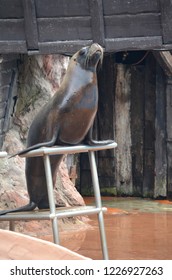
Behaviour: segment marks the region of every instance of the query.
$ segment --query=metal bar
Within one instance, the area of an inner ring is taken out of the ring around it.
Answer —
[[[82,215],[87,215],[94,214],[98,213],[102,211],[105,212],[103,211],[107,211],[107,208],[103,207],[104,208],[97,208],[85,210],[80,210],[70,211],[69,209],[69,211],[65,213],[65,212],[56,213],[55,216],[58,218],[70,217]]]
[[[65,146],[61,146],[49,148],[45,147],[34,150],[31,151],[22,155],[19,156],[23,157],[32,157],[43,156],[47,154],[51,155],[62,154],[66,154],[79,153],[91,151],[105,150],[115,148],[117,147],[117,143],[116,142],[112,142],[114,143],[103,145],[99,145],[91,146],[87,145],[69,146],[63,147]]]
[[[96,207],[102,209],[102,207],[100,191],[98,177],[96,164],[95,155],[94,151],[89,151],[89,158],[91,170],[93,186],[95,199]],[[102,250],[104,259],[107,260],[109,259],[108,255],[108,251],[106,237],[105,229],[104,224],[103,211],[100,211],[98,214],[99,227],[100,233]]]
[[[49,155],[45,155],[44,158],[44,162],[46,177],[47,187],[49,203],[50,211],[50,215],[52,215],[55,217],[52,220],[52,225],[53,233],[54,243],[59,244],[59,235],[58,226],[57,217],[55,216],[56,212],[54,196],[53,187],[53,183],[51,169],[50,160]]]
[[[0,221],[10,221],[29,220],[48,220],[51,218],[50,215],[49,210],[44,211],[40,210],[38,211],[27,212],[15,213],[11,213],[1,216],[0,217]],[[108,208],[104,207],[101,209],[94,206],[85,206],[77,207],[79,206],[75,207],[70,207],[70,210],[69,207],[61,209],[56,209],[56,217],[61,218],[73,216],[84,215],[89,215],[97,213],[102,210],[104,213],[107,209]]]
[[[13,220],[9,221],[9,230],[11,231],[15,231],[15,224],[14,220],[12,221]]]
[[[7,156],[7,152],[3,151],[1,152],[0,153],[0,158],[8,157]]]
[[[114,143],[103,145],[98,145],[94,146],[82,145],[77,146],[57,147],[48,148],[44,147],[36,150],[31,151],[21,156],[24,157],[28,157],[43,156],[44,162],[48,194],[50,213],[45,214],[45,212],[43,213],[34,211],[32,214],[25,213],[19,214],[15,213],[11,214],[8,214],[4,216],[0,216],[0,221],[9,220],[7,221],[22,220],[37,220],[35,219],[44,220],[52,219],[52,227],[53,233],[54,243],[59,244],[58,218],[68,217],[88,214],[98,214],[98,218],[100,234],[102,251],[104,259],[108,260],[108,253],[104,223],[103,212],[107,210],[106,208],[102,207],[100,191],[97,170],[94,152],[100,150],[112,149],[117,147],[117,142],[112,142]],[[88,206],[85,207],[85,209],[79,209],[77,210],[71,207],[71,210],[66,209],[56,210],[55,205],[54,193],[53,188],[53,183],[51,169],[50,159],[50,155],[61,154],[65,154],[80,153],[82,152],[88,152],[91,170],[95,198],[95,202],[96,206],[86,209]],[[0,156],[3,157],[7,155],[5,152],[0,154]],[[10,226],[13,230],[13,225],[11,221]]]

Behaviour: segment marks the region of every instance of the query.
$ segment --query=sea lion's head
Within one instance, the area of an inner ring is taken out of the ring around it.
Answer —
[[[81,49],[71,58],[74,62],[79,64],[83,69],[91,71],[96,71],[97,66],[100,62],[101,65],[103,58],[103,49],[99,44],[95,43],[90,46],[83,47],[82,49]]]

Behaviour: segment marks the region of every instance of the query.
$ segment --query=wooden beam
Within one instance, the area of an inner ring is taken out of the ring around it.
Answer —
[[[156,99],[156,63],[155,58],[150,53],[145,62],[145,79],[143,82],[145,83],[144,102],[144,151],[143,174],[144,174],[143,181],[143,196],[146,197],[153,197],[154,193],[155,168],[155,117],[156,111],[155,113]]]
[[[170,200],[172,197],[172,78],[168,77],[170,78],[166,79],[166,117],[167,135],[167,196]]]
[[[133,193],[132,163],[131,142],[131,129],[130,116],[131,104],[130,100],[131,90],[130,86],[131,82],[131,68],[127,65],[121,64],[117,64],[116,73],[116,80],[115,103],[115,115],[114,117],[116,121],[115,128],[115,139],[118,144],[118,148],[116,151],[116,164],[115,162],[116,170],[116,185],[118,194],[132,195]]]
[[[24,41],[17,40],[19,41],[7,40],[9,41],[5,40],[7,41],[0,41],[0,52],[1,54],[18,53],[27,53],[27,49],[26,42]]]
[[[172,0],[160,0],[161,16],[161,23],[162,27],[163,41],[164,44],[172,43]]]
[[[90,45],[92,44],[92,40],[79,40],[75,41],[65,41],[47,42],[38,43],[39,47],[40,54],[48,54],[55,53],[68,54],[70,55],[74,53],[84,46]]]
[[[154,198],[162,197],[166,197],[167,192],[166,187],[167,189],[167,153],[166,148],[167,150],[166,143],[166,95],[165,97],[166,89],[165,80],[166,80],[164,72],[157,62],[156,64],[156,96],[155,123],[155,173],[154,194]]]
[[[35,4],[34,0],[23,0],[24,17],[25,25],[25,32],[26,36],[27,46],[29,50],[38,49],[38,37],[37,22],[36,15]]]
[[[121,38],[117,38],[105,39],[105,48],[107,52],[117,51],[134,50],[149,50],[158,49],[162,48],[162,37],[160,36],[153,36],[149,37],[139,37]]]
[[[92,25],[92,31],[93,41],[100,44],[102,46],[104,46],[104,22],[103,11],[103,7],[102,0],[90,0],[90,10]]]
[[[170,51],[154,51],[153,53],[158,62],[163,69],[166,75],[168,76],[172,76],[172,55]]]
[[[138,196],[142,196],[143,194],[143,173],[144,149],[144,105],[145,83],[143,82],[145,78],[145,67],[141,65],[137,65],[135,66],[131,66],[131,107],[130,111],[131,111],[130,115],[131,135],[131,140],[132,146],[131,144],[132,164],[133,187],[133,195]]]

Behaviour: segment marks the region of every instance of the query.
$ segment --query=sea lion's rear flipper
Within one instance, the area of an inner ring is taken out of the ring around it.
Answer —
[[[14,209],[4,210],[0,211],[0,216],[10,213],[21,212],[30,211],[34,210],[37,206],[37,204],[33,202],[30,202],[30,203],[24,206]]]

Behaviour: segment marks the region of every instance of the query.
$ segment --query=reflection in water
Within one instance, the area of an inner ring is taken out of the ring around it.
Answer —
[[[122,199],[117,202],[115,199],[115,205],[111,200],[103,202],[104,204],[110,206],[109,211],[104,215],[109,255],[109,259],[172,259],[172,204],[167,204],[156,202],[149,200],[133,200],[133,205],[131,199]],[[71,238],[61,238],[62,242],[62,245],[92,259],[102,259],[102,255],[100,245],[99,230],[96,216],[90,216],[90,223],[92,227],[86,230],[83,236],[83,231],[79,232],[79,231],[71,237],[71,232],[68,233]],[[78,247],[78,240],[80,240],[80,243]],[[113,204],[116,208],[112,208]],[[81,233],[82,238],[79,237]]]

